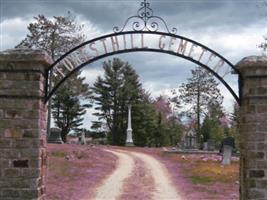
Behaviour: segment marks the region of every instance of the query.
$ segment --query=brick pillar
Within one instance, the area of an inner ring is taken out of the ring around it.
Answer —
[[[6,51],[0,52],[0,199],[7,200],[29,200],[33,199],[38,200],[45,199],[46,151],[46,108],[42,101],[44,94],[44,74],[45,70],[52,61],[43,51],[26,49],[13,49]]]
[[[262,200],[267,199],[267,57],[253,56],[245,58],[238,63],[237,67],[241,72],[243,81],[242,92],[242,104],[240,110],[240,136],[241,140],[240,143],[241,147],[240,170],[240,199],[245,200],[249,199],[254,200]]]

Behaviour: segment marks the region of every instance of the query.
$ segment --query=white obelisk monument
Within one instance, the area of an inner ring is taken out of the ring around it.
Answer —
[[[128,122],[127,135],[126,142],[126,146],[134,146],[132,137],[132,133],[131,120],[131,105],[128,105]]]

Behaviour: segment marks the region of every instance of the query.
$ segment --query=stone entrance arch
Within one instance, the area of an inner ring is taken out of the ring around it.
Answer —
[[[242,200],[248,199],[259,200],[267,199],[267,57],[246,57],[235,66],[216,52],[197,42],[175,34],[175,28],[170,32],[164,21],[159,17],[154,16],[149,4],[144,1],[137,15],[129,18],[122,29],[114,28],[115,33],[97,38],[78,46],[53,63],[46,53],[40,50],[16,49],[0,52],[0,184],[0,199],[13,200],[45,199],[46,155],[46,102],[60,85],[65,80],[74,72],[89,63],[108,56],[126,52],[145,51],[166,53],[189,60],[207,69],[222,82],[241,105],[240,128],[241,141],[240,188],[240,196]],[[224,78],[233,71],[239,75],[239,96],[235,93]],[[49,75],[61,76],[52,91],[47,91]],[[142,20],[133,23],[134,31],[123,31],[129,21],[136,17]],[[159,24],[150,20],[154,18],[160,20],[166,28],[167,32],[157,32]],[[152,35],[156,37],[153,43],[148,44],[144,38]],[[207,51],[205,62],[201,60]],[[139,41],[139,46],[135,46],[135,41]],[[107,39],[110,45],[108,49],[107,45]]]
[[[46,145],[46,106],[43,100],[45,93],[45,73],[52,61],[45,52],[37,50],[15,49],[6,51],[0,53],[0,156],[0,198],[7,200],[45,199]],[[255,200],[262,199],[267,199],[267,89],[267,57],[260,57],[252,56],[243,59],[236,65],[242,76],[242,84],[241,86],[242,100],[240,108],[240,128],[241,144],[240,175],[240,197],[242,200],[251,199]]]

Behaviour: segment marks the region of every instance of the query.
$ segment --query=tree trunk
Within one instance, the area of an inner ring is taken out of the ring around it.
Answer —
[[[197,137],[198,145],[199,143],[201,147],[202,146],[201,142],[200,131],[200,111],[201,113],[200,108],[200,94],[201,96],[200,91],[200,87],[198,84],[197,99]]]
[[[47,141],[49,137],[51,132],[50,133],[51,123],[51,113],[52,107],[51,109],[52,103],[52,98],[50,98],[48,102],[48,106],[47,107],[48,111],[47,116]],[[51,54],[52,60],[55,60],[55,48],[53,46],[54,46],[55,38],[54,33],[55,35],[55,29],[52,34],[52,41]],[[47,75],[49,76],[48,78],[49,80],[48,91],[49,93],[52,89],[52,80],[53,68],[50,73]]]
[[[47,141],[50,135],[51,121],[51,103],[52,99],[50,98],[48,102],[47,111],[48,109],[47,116]],[[48,76],[49,81],[48,79],[49,83],[48,88],[48,92],[50,92],[52,88],[52,72],[48,75],[49,77]]]
[[[64,127],[62,127],[61,136],[62,139],[65,144],[67,141],[68,128]]]

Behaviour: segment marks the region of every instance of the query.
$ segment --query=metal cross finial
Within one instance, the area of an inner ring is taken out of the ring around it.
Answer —
[[[141,3],[141,7],[138,11],[139,18],[140,16],[144,21],[145,25],[147,25],[147,22],[149,18],[153,16],[153,11],[150,7],[150,3],[146,3],[148,2],[145,0],[143,0],[145,1]]]
[[[145,23],[146,25],[147,18],[146,14],[147,14],[146,10],[147,12],[147,7],[146,0],[144,0],[144,2],[145,14],[146,20],[145,18]]]
[[[159,30],[160,27],[161,29],[160,25],[164,25],[162,27],[169,33],[176,34],[177,30],[176,28],[172,28],[172,30],[170,31],[166,23],[161,17],[153,15],[153,11],[150,7],[150,3],[147,2],[147,0],[143,0],[140,5],[141,5],[141,8],[137,11],[137,15],[132,16],[127,19],[123,27],[124,28],[119,29],[117,26],[113,28],[113,29],[115,33],[121,32],[125,31],[124,30],[127,26],[131,26],[134,31],[148,31],[155,32]]]
[[[263,42],[259,45],[257,47],[262,49],[263,53],[262,51],[263,55],[266,55],[267,51],[266,53],[267,49],[267,35],[264,35],[263,38],[264,38],[264,42]]]

